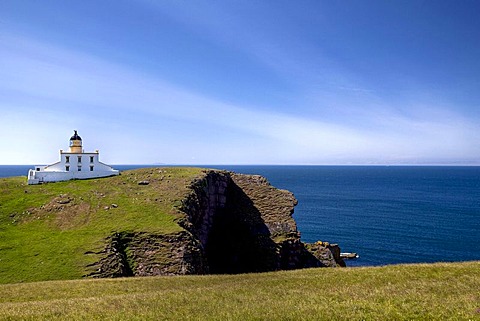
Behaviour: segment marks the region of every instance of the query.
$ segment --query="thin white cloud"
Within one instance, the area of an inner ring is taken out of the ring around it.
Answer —
[[[356,163],[378,162],[391,163],[424,159],[480,159],[480,148],[475,138],[479,133],[478,126],[454,114],[447,119],[413,118],[397,114],[386,108],[374,117],[368,117],[369,126],[363,127],[336,120],[321,121],[313,117],[257,110],[248,106],[233,105],[174,86],[156,77],[137,72],[128,67],[117,65],[89,55],[11,35],[1,34],[0,60],[2,64],[0,71],[0,90],[6,94],[0,101],[0,110],[9,124],[0,129],[0,136],[9,138],[0,140],[0,149],[14,151],[0,163],[33,163],[31,150],[19,151],[30,138],[42,131],[49,133],[43,138],[51,138],[79,123],[90,132],[107,138],[102,143],[110,145],[105,149],[110,161],[117,163],[141,163],[156,162],[179,163]],[[27,102],[15,103],[15,97],[31,97]],[[19,127],[19,120],[23,130],[16,129],[13,137],[7,132]],[[35,152],[46,156],[47,151],[37,148]]]
[[[320,44],[305,37],[305,32],[297,26],[298,22],[308,20],[310,24],[315,20],[315,25],[327,20],[322,11],[317,9],[323,7],[320,3],[314,12],[298,8],[299,12],[290,12],[293,8],[288,4],[288,10],[283,10],[284,4],[274,5],[258,2],[232,4],[226,6],[213,2],[198,2],[194,3],[176,2],[161,2],[149,0],[140,0],[139,2],[170,17],[202,38],[209,41],[229,47],[268,68],[284,80],[296,87],[306,96],[311,95],[319,86],[339,96],[351,91],[353,95],[361,93],[374,100],[376,91],[369,87],[362,76],[352,72],[344,67],[338,59],[330,53],[325,52]],[[296,16],[301,10],[301,16]],[[267,18],[263,15],[272,15]]]

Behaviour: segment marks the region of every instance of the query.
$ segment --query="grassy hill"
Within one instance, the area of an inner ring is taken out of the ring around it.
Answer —
[[[480,262],[421,265],[404,265],[368,268],[338,269],[311,269],[255,274],[100,279],[79,279],[90,272],[91,264],[98,261],[107,237],[118,231],[164,233],[178,233],[182,229],[176,222],[182,215],[177,208],[190,191],[191,181],[202,176],[203,170],[198,168],[149,168],[125,172],[120,176],[110,178],[62,182],[32,186],[28,186],[24,177],[0,179],[0,284],[0,319],[55,320],[130,320],[161,319],[184,320],[192,319],[241,320],[342,320],[346,319],[393,320],[401,319],[466,320],[480,319]],[[149,181],[148,185],[138,185],[142,181]]]
[[[147,168],[122,173],[122,175],[104,179],[80,180],[27,186],[25,177],[17,177],[0,179],[0,283],[9,283],[46,280],[73,279],[80,278],[89,272],[85,267],[99,260],[98,253],[104,246],[106,237],[117,231],[137,231],[163,233],[177,232],[181,229],[175,222],[177,215],[176,205],[186,196],[191,180],[200,175],[202,170],[198,168]],[[148,187],[137,183],[149,180]]]
[[[157,277],[72,280],[0,285],[0,319],[57,320],[281,320],[480,320],[480,262],[419,265],[401,265],[369,268],[325,269],[310,269],[253,274]]]

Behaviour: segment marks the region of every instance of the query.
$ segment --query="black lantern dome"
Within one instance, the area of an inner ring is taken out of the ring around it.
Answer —
[[[70,139],[71,141],[76,140],[82,141],[80,140],[82,140],[80,136],[77,134],[77,130],[74,130],[74,134]]]

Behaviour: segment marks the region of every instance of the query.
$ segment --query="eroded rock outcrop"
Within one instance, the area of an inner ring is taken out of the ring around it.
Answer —
[[[102,277],[187,274],[230,273],[242,273],[329,266],[346,266],[340,256],[340,249],[335,245],[319,243],[309,245],[302,242],[292,215],[297,201],[291,192],[275,188],[262,176],[237,174],[225,171],[207,170],[202,177],[196,179],[191,183],[190,192],[182,201],[178,209],[180,216],[178,223],[185,230],[179,233],[168,235],[160,235],[149,233],[131,233],[121,232],[115,233],[107,241],[107,246],[102,252],[103,259],[90,267],[94,270],[89,276]]]
[[[128,232],[115,233],[108,239],[107,246],[102,252],[104,258],[99,262],[90,266],[95,270],[88,276],[97,277],[151,276],[156,275],[203,274],[208,273],[208,267],[203,254],[197,240],[189,233],[185,231],[180,233],[168,234],[138,233]]]

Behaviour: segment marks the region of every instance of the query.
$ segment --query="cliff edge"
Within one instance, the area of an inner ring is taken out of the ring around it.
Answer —
[[[312,244],[304,244],[300,239],[300,234],[292,217],[297,200],[291,192],[274,188],[263,176],[236,174],[231,172],[215,170],[204,170],[201,175],[195,178],[187,188],[188,192],[175,207],[176,221],[183,229],[179,232],[169,234],[150,232],[115,232],[106,239],[106,246],[99,254],[102,258],[88,267],[93,271],[88,276],[99,277],[196,274],[239,273],[259,272],[314,267],[329,267],[346,266],[340,256],[340,250],[337,245],[319,242]],[[149,181],[141,181],[148,189]]]

